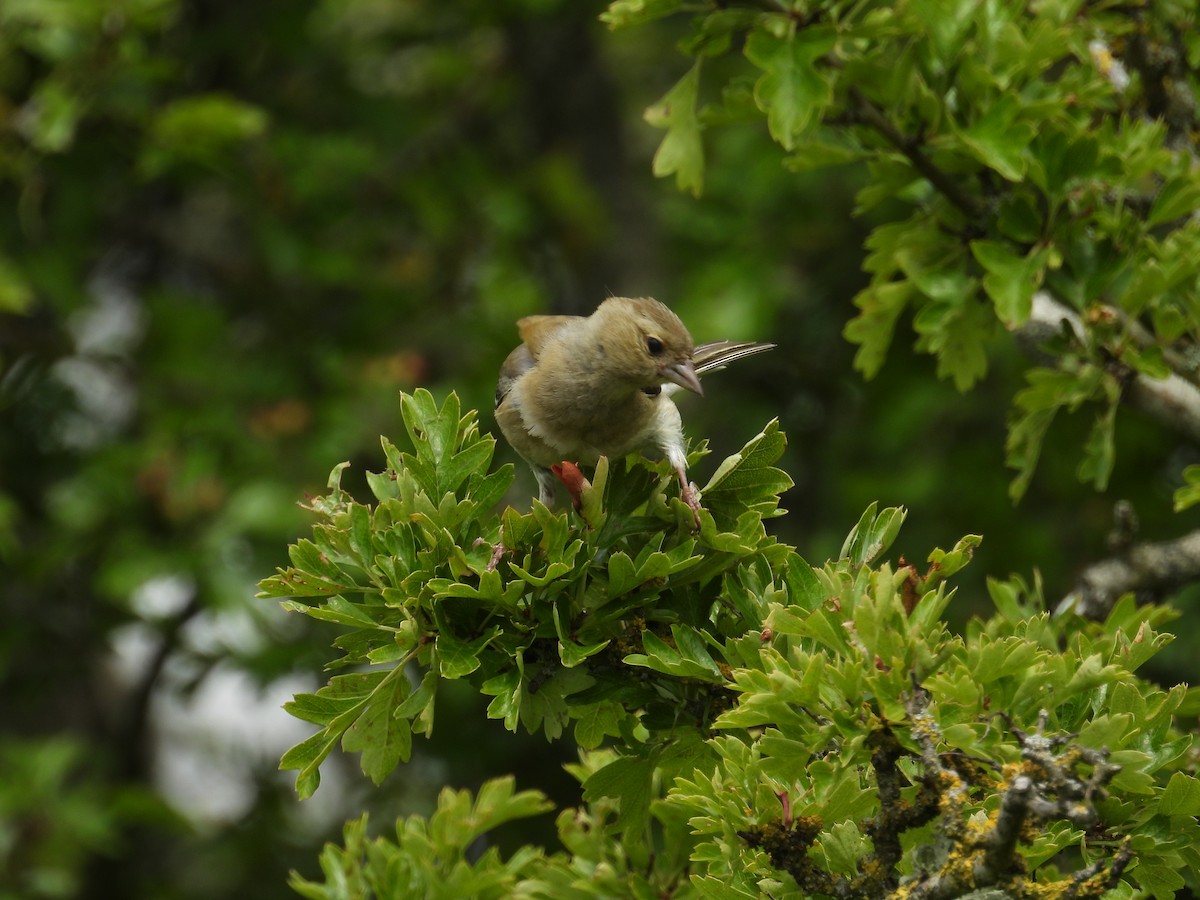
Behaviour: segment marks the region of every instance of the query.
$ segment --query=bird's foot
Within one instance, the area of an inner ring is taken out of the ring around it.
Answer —
[[[478,538],[474,541],[473,546],[487,545],[491,547],[491,557],[485,569],[486,572],[491,572],[495,570],[504,556],[512,551],[504,545],[501,533],[501,539],[491,545],[482,537]]]
[[[684,482],[681,486],[681,499],[692,511],[694,522],[694,530],[698,532],[701,528],[701,522],[699,514],[701,507],[699,495],[699,490],[696,484],[691,482]]]

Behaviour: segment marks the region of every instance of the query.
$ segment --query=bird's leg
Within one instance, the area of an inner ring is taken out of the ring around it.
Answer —
[[[556,475],[548,468],[543,468],[535,466],[533,470],[539,489],[539,500],[548,508],[553,508],[555,504],[555,489]]]
[[[504,543],[503,538],[503,522],[501,524],[497,542],[491,546],[491,557],[485,569],[486,572],[491,572],[495,570],[502,558],[510,552]],[[473,546],[487,545],[487,542],[482,536],[474,541]]]
[[[694,522],[694,530],[699,531],[701,527],[699,512],[701,508],[699,497],[699,491],[696,485],[688,481],[686,470],[683,466],[676,465],[675,470],[679,479],[681,488],[681,499],[692,511]]]
[[[539,487],[539,499],[547,508],[552,508],[555,503],[555,475],[548,469],[533,466],[533,471]],[[503,539],[503,523],[501,523],[498,541],[491,548],[491,557],[484,571],[490,572],[495,570],[504,556],[510,552]],[[474,546],[478,546],[488,543],[481,537],[474,542]]]

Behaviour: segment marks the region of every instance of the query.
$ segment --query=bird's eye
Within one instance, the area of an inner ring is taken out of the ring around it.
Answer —
[[[657,337],[648,337],[646,340],[646,346],[649,353],[654,356],[660,355],[663,351],[663,344]]]

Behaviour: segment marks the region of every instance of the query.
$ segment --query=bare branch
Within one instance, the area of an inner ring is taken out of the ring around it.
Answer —
[[[1131,592],[1147,597],[1154,597],[1200,578],[1200,530],[1178,539],[1161,543],[1132,544],[1128,537],[1112,545],[1121,552],[1113,557],[1090,565],[1078,576],[1074,589],[1059,605],[1058,612],[1072,609],[1084,618],[1103,619],[1122,595]],[[1163,380],[1140,373],[1130,372],[1123,397],[1129,404],[1187,439],[1200,443],[1200,386],[1174,372]],[[1034,294],[1031,314],[1027,322],[1013,332],[1018,344],[1032,358],[1049,363],[1054,360],[1044,349],[1045,344],[1065,331],[1082,344],[1087,344],[1087,332],[1078,313],[1043,290]]]
[[[1200,442],[1200,389],[1193,383],[1174,373],[1163,379],[1155,379],[1140,373],[1130,383],[1127,394],[1132,405],[1161,423],[1183,434],[1191,440]]]
[[[1081,616],[1092,619],[1104,619],[1122,594],[1131,593],[1154,597],[1200,578],[1200,529],[1175,540],[1158,543],[1145,543],[1133,545],[1120,555],[1088,566],[1077,578],[1074,590],[1059,604],[1058,612],[1072,609]]]

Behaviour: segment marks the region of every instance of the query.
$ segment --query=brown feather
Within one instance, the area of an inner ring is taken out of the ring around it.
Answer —
[[[534,360],[538,358],[544,345],[562,330],[564,326],[585,321],[584,317],[560,315],[536,315],[524,317],[517,322],[518,332],[523,342],[528,348],[529,352]]]
[[[777,345],[773,343],[749,342],[738,342],[722,340],[702,344],[696,347],[693,356],[693,362],[698,374],[704,374],[721,370],[734,361],[775,348]]]

